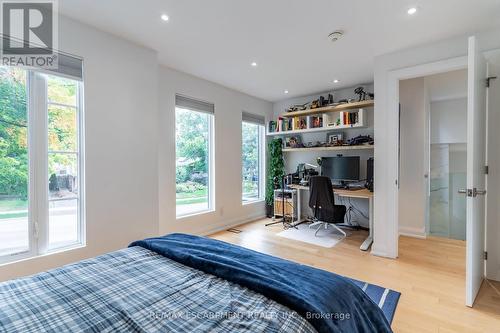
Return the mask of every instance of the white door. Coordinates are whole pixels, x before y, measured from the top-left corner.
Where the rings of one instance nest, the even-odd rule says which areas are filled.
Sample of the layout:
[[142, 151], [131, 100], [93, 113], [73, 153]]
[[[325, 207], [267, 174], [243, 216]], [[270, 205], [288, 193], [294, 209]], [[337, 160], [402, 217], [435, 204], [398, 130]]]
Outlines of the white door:
[[486, 87], [487, 67], [485, 58], [480, 51], [475, 37], [469, 37], [468, 48], [468, 95], [467, 118], [467, 198], [466, 237], [466, 306], [472, 306], [482, 283], [484, 275], [484, 255], [485, 243], [484, 239], [485, 225], [485, 191], [486, 185], [485, 178], [486, 144]]

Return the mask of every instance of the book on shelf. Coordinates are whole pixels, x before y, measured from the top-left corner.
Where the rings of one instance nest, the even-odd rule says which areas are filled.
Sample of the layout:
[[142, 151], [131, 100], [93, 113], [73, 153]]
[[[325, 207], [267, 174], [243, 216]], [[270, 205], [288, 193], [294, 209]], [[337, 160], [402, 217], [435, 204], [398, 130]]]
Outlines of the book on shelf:
[[360, 109], [355, 111], [343, 111], [328, 113], [321, 115], [297, 116], [288, 118], [282, 117], [278, 117], [276, 121], [270, 121], [268, 126], [269, 133], [309, 130], [322, 128], [329, 129], [352, 127], [361, 127], [365, 126], [366, 118], [364, 109]]
[[323, 127], [323, 116], [321, 115], [317, 116], [309, 116], [309, 128], [318, 128]]
[[356, 112], [343, 112], [342, 116], [343, 118], [343, 124], [346, 125], [353, 125], [357, 123], [358, 121], [358, 113]]
[[307, 129], [307, 117], [302, 117], [298, 116], [292, 118], [293, 120], [293, 130], [300, 130]]
[[277, 131], [277, 122], [275, 121], [269, 121], [268, 128], [268, 132], [271, 133], [272, 133]]
[[292, 118], [288, 118], [278, 117], [277, 121], [269, 121], [268, 125], [268, 129], [269, 133], [280, 132], [284, 132], [293, 130], [294, 123]]
[[293, 119], [289, 118], [281, 118], [281, 122], [282, 126], [281, 131], [286, 132], [284, 131], [289, 131], [293, 130]]

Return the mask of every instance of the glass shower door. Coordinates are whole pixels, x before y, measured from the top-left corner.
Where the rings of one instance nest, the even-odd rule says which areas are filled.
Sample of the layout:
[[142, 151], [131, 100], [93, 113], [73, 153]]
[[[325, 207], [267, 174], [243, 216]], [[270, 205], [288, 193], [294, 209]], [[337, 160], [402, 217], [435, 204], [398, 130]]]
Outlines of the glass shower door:
[[466, 187], [466, 144], [431, 144], [430, 155], [430, 182], [429, 205], [429, 235], [450, 238], [454, 239], [465, 240], [466, 204], [465, 196], [458, 194], [458, 189]]

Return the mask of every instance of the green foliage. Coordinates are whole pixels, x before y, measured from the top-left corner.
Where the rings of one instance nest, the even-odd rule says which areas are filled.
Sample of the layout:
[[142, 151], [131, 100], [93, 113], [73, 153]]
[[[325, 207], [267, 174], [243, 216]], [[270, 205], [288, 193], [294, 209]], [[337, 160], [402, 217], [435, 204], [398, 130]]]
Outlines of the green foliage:
[[19, 196], [24, 199], [27, 198], [28, 184], [28, 158], [27, 135], [27, 110], [26, 79], [24, 71], [16, 69], [9, 69], [5, 67], [0, 67], [0, 176], [0, 194]]
[[49, 150], [56, 151], [77, 151], [77, 136], [76, 117], [76, 113], [74, 109], [70, 108], [51, 105], [48, 111], [48, 132]]
[[[196, 173], [208, 175], [208, 137], [209, 115], [202, 113], [181, 109], [176, 109], [176, 183], [179, 184], [191, 180]], [[201, 182], [207, 182], [199, 177], [197, 179]]]
[[258, 167], [259, 160], [258, 156], [259, 150], [259, 129], [258, 125], [251, 124], [247, 123], [242, 123], [242, 168], [243, 176], [251, 177], [253, 175], [258, 173], [259, 165]]
[[[28, 176], [29, 172], [28, 159], [28, 119], [27, 104], [26, 71], [19, 68], [0, 66], [0, 194], [19, 197], [26, 200], [28, 193]], [[48, 127], [49, 149], [60, 151], [77, 151], [77, 143], [76, 110], [72, 108], [50, 105], [48, 112]], [[48, 92], [48, 101], [76, 106], [77, 82], [53, 76], [47, 76]], [[50, 174], [54, 173], [58, 165], [71, 166], [76, 175], [76, 158], [70, 155], [62, 154], [50, 154], [49, 159], [49, 170]]]
[[266, 191], [266, 202], [269, 206], [273, 204], [274, 197], [275, 183], [275, 179], [281, 180], [285, 173], [283, 156], [282, 151], [282, 139], [276, 138], [268, 143], [268, 153], [269, 159], [267, 176]]
[[176, 193], [194, 193], [194, 192], [206, 190], [206, 186], [198, 183], [194, 182], [187, 181], [187, 182], [176, 184]]
[[[57, 151], [70, 152], [77, 151], [78, 147], [78, 138], [76, 112], [74, 108], [57, 105], [49, 105], [48, 112], [48, 143], [50, 151]], [[77, 82], [55, 76], [47, 76], [47, 88], [48, 100], [53, 103], [57, 103], [72, 106], [77, 106]], [[54, 175], [58, 169], [62, 168], [70, 170], [72, 175], [77, 176], [77, 161], [76, 156], [69, 154], [50, 154], [48, 163], [49, 165], [49, 174]]]
[[69, 80], [65, 78], [54, 76], [48, 76], [47, 82], [48, 92], [48, 100], [53, 103], [75, 106], [77, 103], [76, 98], [77, 88], [77, 84], [75, 81]]
[[242, 122], [242, 177], [243, 195], [246, 197], [257, 197], [259, 192], [258, 185], [260, 176], [259, 171], [259, 143], [260, 145], [259, 125]]

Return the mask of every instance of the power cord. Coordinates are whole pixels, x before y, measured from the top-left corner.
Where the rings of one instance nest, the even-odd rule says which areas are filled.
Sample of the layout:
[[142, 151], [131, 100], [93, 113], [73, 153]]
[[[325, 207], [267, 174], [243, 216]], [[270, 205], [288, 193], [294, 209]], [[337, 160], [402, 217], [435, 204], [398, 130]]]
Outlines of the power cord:
[[368, 219], [368, 217], [355, 205], [351, 202], [351, 198], [340, 197], [340, 203], [346, 206], [347, 206], [346, 215], [346, 224], [353, 227], [360, 227], [359, 223], [357, 221], [353, 221], [353, 216], [360, 217], [360, 216], [366, 218], [364, 219]]
[[353, 209], [356, 214], [361, 216], [366, 219], [369, 220], [369, 217], [367, 215], [366, 216], [362, 210], [358, 208], [355, 204], [351, 202], [351, 198], [349, 198], [349, 204]]

